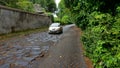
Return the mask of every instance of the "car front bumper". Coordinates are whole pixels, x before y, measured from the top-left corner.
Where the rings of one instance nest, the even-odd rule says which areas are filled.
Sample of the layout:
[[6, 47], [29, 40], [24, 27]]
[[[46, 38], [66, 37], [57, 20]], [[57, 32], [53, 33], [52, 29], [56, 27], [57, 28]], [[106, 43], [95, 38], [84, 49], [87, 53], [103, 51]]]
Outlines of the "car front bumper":
[[54, 30], [49, 30], [49, 33], [61, 33], [63, 31], [59, 30], [53, 31]]

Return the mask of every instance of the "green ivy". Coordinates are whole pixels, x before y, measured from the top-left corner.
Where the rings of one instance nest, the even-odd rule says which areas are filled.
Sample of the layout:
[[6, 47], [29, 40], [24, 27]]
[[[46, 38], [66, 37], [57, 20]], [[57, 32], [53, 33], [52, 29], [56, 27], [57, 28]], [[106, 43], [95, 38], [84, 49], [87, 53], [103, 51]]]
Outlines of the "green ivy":
[[120, 63], [120, 57], [119, 59], [120, 55], [120, 18], [116, 18], [116, 19], [109, 14], [105, 14], [98, 12], [94, 12], [90, 14], [89, 18], [87, 18], [87, 19], [89, 23], [86, 30], [85, 30], [83, 35], [82, 38], [83, 42], [85, 46], [86, 52], [86, 56], [89, 56], [92, 60], [95, 68], [119, 68], [120, 66], [118, 63]]
[[[120, 0], [61, 0], [60, 7], [61, 7], [60, 14], [59, 13], [60, 18], [64, 18], [61, 20], [68, 22], [68, 21], [75, 22], [75, 24], [83, 30], [82, 40], [86, 51], [85, 54], [88, 57], [92, 60], [94, 67], [95, 68], [120, 68], [120, 5]], [[68, 10], [70, 11], [67, 11]]]

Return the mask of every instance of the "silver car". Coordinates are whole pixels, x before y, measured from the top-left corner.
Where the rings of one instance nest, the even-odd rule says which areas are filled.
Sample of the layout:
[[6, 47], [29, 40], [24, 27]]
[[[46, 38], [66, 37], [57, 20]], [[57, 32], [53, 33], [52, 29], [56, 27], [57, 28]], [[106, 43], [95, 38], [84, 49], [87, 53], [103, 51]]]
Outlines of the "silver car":
[[59, 24], [61, 23], [52, 23], [49, 28], [49, 33], [62, 33], [63, 31], [63, 29], [61, 25]]

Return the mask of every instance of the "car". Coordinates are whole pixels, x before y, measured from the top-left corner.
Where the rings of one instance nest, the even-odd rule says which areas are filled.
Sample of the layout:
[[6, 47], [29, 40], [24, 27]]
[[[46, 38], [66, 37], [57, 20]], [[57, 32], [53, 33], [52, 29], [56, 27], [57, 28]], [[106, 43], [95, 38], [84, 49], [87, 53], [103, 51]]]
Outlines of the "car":
[[54, 33], [63, 33], [63, 29], [61, 25], [59, 24], [61, 23], [52, 23], [49, 27], [49, 31], [48, 32], [49, 34]]

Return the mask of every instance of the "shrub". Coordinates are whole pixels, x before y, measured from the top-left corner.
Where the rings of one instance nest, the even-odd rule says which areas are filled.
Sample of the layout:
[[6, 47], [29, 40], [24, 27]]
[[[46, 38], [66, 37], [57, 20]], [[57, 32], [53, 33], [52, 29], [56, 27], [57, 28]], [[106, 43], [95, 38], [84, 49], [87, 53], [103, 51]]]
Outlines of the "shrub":
[[25, 0], [21, 1], [21, 0], [18, 2], [17, 1], [17, 5], [19, 8], [20, 9], [31, 12], [34, 12], [33, 3], [29, 1]]
[[87, 19], [89, 23], [85, 31], [84, 32], [83, 37], [82, 35], [82, 40], [85, 46], [86, 52], [86, 56], [90, 57], [92, 60], [95, 68], [118, 68], [120, 67], [119, 62], [120, 64], [120, 57], [119, 59], [120, 55], [120, 27], [119, 29], [120, 25], [120, 18], [116, 18], [116, 19], [109, 14], [105, 14], [104, 12], [104, 14], [99, 12], [95, 12], [91, 13], [89, 17]]

